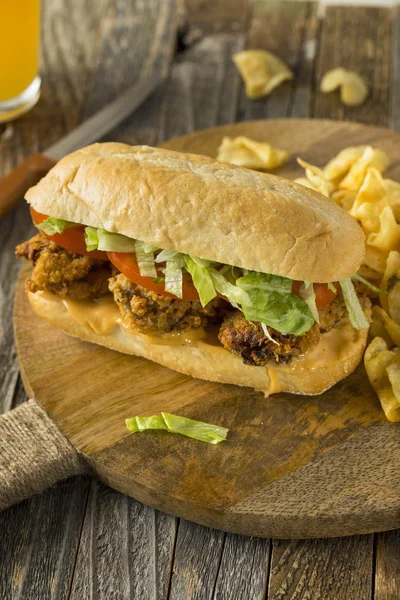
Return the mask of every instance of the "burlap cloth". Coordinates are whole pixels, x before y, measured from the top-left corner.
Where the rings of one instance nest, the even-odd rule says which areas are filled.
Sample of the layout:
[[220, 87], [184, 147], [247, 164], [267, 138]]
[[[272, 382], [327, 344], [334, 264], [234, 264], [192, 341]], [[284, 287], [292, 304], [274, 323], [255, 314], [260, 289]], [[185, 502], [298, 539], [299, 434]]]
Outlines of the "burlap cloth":
[[0, 510], [36, 493], [40, 493], [53, 484], [71, 475], [82, 473], [85, 469], [85, 464], [74, 448], [35, 400], [30, 400], [17, 408], [5, 414], [0, 417]]

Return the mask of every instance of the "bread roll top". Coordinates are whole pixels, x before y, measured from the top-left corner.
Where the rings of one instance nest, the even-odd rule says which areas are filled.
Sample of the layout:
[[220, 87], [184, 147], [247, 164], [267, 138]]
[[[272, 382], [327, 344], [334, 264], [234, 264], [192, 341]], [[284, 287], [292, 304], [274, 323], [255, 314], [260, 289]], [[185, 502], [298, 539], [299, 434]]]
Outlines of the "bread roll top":
[[116, 232], [160, 247], [243, 268], [288, 277], [292, 279], [325, 282], [340, 280], [353, 275], [358, 269], [364, 257], [364, 236], [357, 222], [331, 200], [309, 189], [279, 177], [250, 170], [202, 156], [143, 146], [131, 146], [119, 143], [103, 143], [89, 146], [66, 156], [34, 187], [28, 190], [25, 198], [39, 213]]

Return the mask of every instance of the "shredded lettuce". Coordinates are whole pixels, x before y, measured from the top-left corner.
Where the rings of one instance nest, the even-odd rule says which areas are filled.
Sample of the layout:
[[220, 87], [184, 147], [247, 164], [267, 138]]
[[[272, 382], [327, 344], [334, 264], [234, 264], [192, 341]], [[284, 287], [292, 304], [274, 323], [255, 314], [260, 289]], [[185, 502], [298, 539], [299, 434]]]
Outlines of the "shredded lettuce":
[[202, 259], [198, 257], [191, 255], [190, 256], [191, 258], [196, 264], [198, 266], [201, 268], [208, 268], [213, 264], [215, 264], [211, 261], [204, 259]]
[[[315, 320], [320, 321], [312, 282], [304, 282], [300, 292], [301, 298], [292, 292], [292, 280], [284, 277], [250, 271], [229, 265], [224, 265], [217, 269], [217, 263], [204, 259], [170, 250], [161, 250], [155, 246], [98, 228], [86, 227], [85, 236], [88, 251], [98, 249], [107, 251], [126, 252], [135, 252], [140, 274], [144, 277], [151, 277], [156, 283], [164, 281], [165, 290], [178, 298], [182, 298], [183, 270], [186, 269], [191, 276], [203, 308], [220, 293], [235, 307], [242, 311], [247, 320], [260, 322], [267, 337], [275, 343], [266, 327], [270, 327], [285, 335], [301, 335], [311, 328]], [[166, 262], [164, 272], [165, 278], [159, 277], [157, 273], [156, 264]], [[332, 284], [328, 284], [330, 289], [337, 290]]]
[[86, 227], [85, 230], [85, 239], [87, 251], [99, 250], [111, 252], [118, 252], [131, 253], [135, 251], [135, 241], [128, 237], [120, 234], [108, 232], [108, 231], [100, 228]]
[[388, 293], [388, 290], [384, 290], [379, 288], [372, 284], [367, 280], [360, 276], [359, 274], [356, 274], [351, 277], [351, 279], [357, 281], [361, 283], [373, 291], [380, 294], [383, 293]]
[[330, 282], [326, 285], [328, 285], [328, 289], [336, 294], [337, 294], [337, 289], [334, 284], [333, 282]]
[[140, 241], [136, 242], [141, 245], [142, 250], [146, 253], [154, 253], [160, 250], [160, 248], [146, 242]]
[[200, 301], [204, 308], [212, 299], [214, 299], [217, 295], [209, 269], [205, 266], [200, 266], [194, 261], [192, 257], [188, 255], [184, 255], [184, 259], [187, 271], [189, 272], [192, 277], [193, 283], [199, 295]]
[[161, 412], [161, 414], [147, 417], [142, 417], [138, 416], [125, 421], [127, 427], [130, 432], [135, 433], [147, 430], [166, 430], [171, 433], [177, 433], [207, 443], [216, 444], [226, 439], [229, 429], [223, 427], [194, 420], [184, 417], [164, 412]]
[[319, 319], [319, 315], [318, 310], [316, 304], [316, 296], [314, 290], [314, 286], [312, 282], [308, 281], [304, 281], [303, 285], [300, 288], [300, 295], [308, 306], [316, 322], [320, 323]]
[[217, 271], [226, 278], [228, 282], [236, 286], [236, 279], [244, 275], [248, 274], [248, 271], [239, 267], [234, 266], [230, 265], [225, 265]]
[[98, 232], [97, 228], [91, 227], [86, 227], [85, 230], [84, 235], [85, 239], [86, 249], [89, 252], [96, 250], [98, 247]]
[[255, 272], [251, 272], [236, 280], [236, 285], [247, 292], [251, 302], [242, 307], [243, 312], [246, 319], [263, 323], [283, 334], [301, 335], [310, 329], [315, 321], [307, 304], [303, 299], [292, 293], [292, 280], [282, 277]]
[[179, 256], [182, 256], [182, 254], [176, 251], [168, 250], [161, 250], [157, 255], [154, 262], [158, 263], [167, 262], [165, 261], [171, 260]]
[[220, 272], [215, 269], [210, 269], [210, 272], [215, 289], [221, 294], [225, 296], [229, 300], [231, 304], [236, 305], [240, 305], [249, 304], [251, 301], [247, 292], [243, 289], [229, 282]]
[[277, 341], [273, 339], [269, 332], [267, 327], [264, 323], [260, 323], [265, 336], [272, 342], [277, 345], [279, 346], [280, 345]]
[[165, 422], [161, 415], [153, 415], [155, 416], [141, 417], [139, 416], [125, 420], [126, 425], [129, 431], [133, 433], [144, 431], [152, 429], [167, 429]]
[[154, 256], [154, 252], [155, 248], [152, 246], [136, 240], [135, 244], [135, 248], [136, 258], [139, 269], [140, 275], [143, 277], [157, 277], [157, 271], [155, 265]]
[[350, 321], [353, 327], [358, 330], [369, 328], [369, 322], [365, 316], [352, 282], [350, 278], [346, 278], [346, 279], [339, 281], [348, 313]]
[[64, 230], [68, 228], [77, 226], [77, 224], [63, 219], [49, 217], [40, 223], [35, 226], [48, 235], [60, 234], [64, 233]]
[[182, 298], [183, 293], [182, 292], [183, 275], [182, 270], [185, 265], [185, 262], [182, 255], [178, 255], [166, 261], [165, 276], [165, 291], [175, 295], [179, 298]]
[[101, 228], [98, 232], [98, 236], [99, 240], [98, 245], [98, 249], [103, 251], [116, 252], [129, 253], [134, 252], [135, 247], [135, 243], [133, 239], [127, 237], [120, 234], [108, 232]]

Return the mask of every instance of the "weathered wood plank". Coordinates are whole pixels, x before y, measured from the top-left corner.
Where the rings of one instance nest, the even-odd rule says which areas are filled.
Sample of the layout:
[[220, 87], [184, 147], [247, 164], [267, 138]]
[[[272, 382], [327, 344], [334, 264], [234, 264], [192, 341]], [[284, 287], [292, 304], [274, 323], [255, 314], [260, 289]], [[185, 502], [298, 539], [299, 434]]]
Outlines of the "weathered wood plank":
[[214, 596], [215, 600], [240, 600], [244, 599], [253, 600], [263, 598], [266, 591], [269, 566], [271, 540], [227, 534], [225, 540], [221, 562], [216, 583]]
[[[141, 78], [154, 72], [159, 72], [165, 76], [171, 62], [176, 43], [177, 18], [176, 11], [177, 0], [154, 0], [150, 2], [143, 2], [139, 0], [117, 0], [109, 12], [105, 27], [106, 33], [98, 57], [96, 70], [85, 106], [83, 119], [101, 108]], [[111, 133], [107, 137], [114, 140], [115, 135]]]
[[178, 531], [171, 584], [170, 595], [170, 600], [205, 600], [214, 598], [214, 592], [225, 542], [225, 533], [216, 530], [203, 527], [180, 519]]
[[239, 80], [231, 58], [232, 54], [240, 49], [244, 41], [243, 36], [222, 33], [211, 36], [206, 36], [194, 46], [179, 56], [173, 65], [163, 98], [158, 142], [199, 129], [206, 128], [219, 124], [233, 121], [235, 117], [239, 88]]
[[19, 373], [14, 342], [12, 317], [13, 311], [13, 299], [19, 266], [14, 255], [14, 247], [34, 230], [30, 223], [29, 212], [27, 206], [21, 203], [17, 208], [0, 221], [0, 254], [1, 258], [0, 265], [0, 412], [5, 412], [11, 408]]
[[288, 541], [284, 540], [272, 540], [272, 557], [270, 577], [268, 592], [268, 600], [299, 600], [307, 597], [313, 600], [347, 600], [351, 599], [364, 600], [370, 600], [372, 592], [372, 563], [373, 541], [372, 536], [356, 536], [347, 538]]
[[70, 596], [71, 600], [88, 598], [128, 600], [132, 598], [147, 600], [167, 598], [177, 521], [174, 517], [160, 513], [112, 490], [97, 482], [93, 481], [77, 559], [77, 566]]
[[91, 0], [70, 0], [65, 2], [46, 0], [43, 9], [42, 42], [41, 46], [42, 94], [41, 100], [35, 109], [27, 115], [29, 127], [35, 132], [36, 128], [46, 128], [46, 139], [40, 139], [47, 144], [55, 142], [64, 132], [75, 126], [79, 118], [84, 100], [87, 96], [94, 68], [102, 32], [101, 27], [112, 0], [96, 0], [95, 7]]
[[248, 100], [242, 87], [241, 94], [238, 120], [247, 120], [264, 118], [293, 117], [309, 117], [311, 96], [313, 67], [315, 54], [318, 21], [317, 16], [317, 5], [313, 2], [281, 2], [277, 0], [257, 0], [254, 7], [246, 48], [251, 49], [261, 49], [271, 51], [287, 63], [294, 73], [294, 79], [284, 83], [276, 89], [268, 96], [259, 100]]
[[[332, 118], [356, 121], [369, 124], [387, 126], [390, 118], [391, 63], [392, 59], [392, 33], [394, 12], [387, 8], [377, 8], [341, 7], [329, 6], [326, 10], [322, 29], [316, 83], [317, 84], [314, 116], [321, 118]], [[320, 81], [328, 70], [341, 66], [357, 72], [367, 80], [370, 90], [369, 97], [361, 107], [347, 107], [341, 103], [338, 92], [329, 94], [322, 94], [319, 90]]]
[[1, 533], [0, 552], [0, 600], [11, 600], [15, 598], [33, 599], [51, 599], [63, 600], [67, 598], [71, 581], [75, 556], [79, 542], [81, 521], [85, 505], [89, 478], [79, 477], [62, 482], [42, 495], [23, 502], [0, 513], [0, 529]]
[[391, 70], [392, 80], [392, 87], [390, 96], [391, 104], [391, 111], [389, 123], [390, 127], [396, 130], [400, 130], [400, 8], [399, 5], [396, 9], [393, 31], [392, 60]]
[[[198, 35], [222, 32], [237, 32], [247, 30], [249, 14], [253, 0], [219, 0], [216, 2], [213, 0], [183, 0], [183, 9], [181, 17], [181, 24], [189, 29], [193, 31], [198, 30]], [[187, 33], [190, 39], [189, 30]]]
[[400, 530], [386, 532], [376, 534], [376, 554], [375, 577], [375, 589], [374, 600], [398, 600], [400, 591]]

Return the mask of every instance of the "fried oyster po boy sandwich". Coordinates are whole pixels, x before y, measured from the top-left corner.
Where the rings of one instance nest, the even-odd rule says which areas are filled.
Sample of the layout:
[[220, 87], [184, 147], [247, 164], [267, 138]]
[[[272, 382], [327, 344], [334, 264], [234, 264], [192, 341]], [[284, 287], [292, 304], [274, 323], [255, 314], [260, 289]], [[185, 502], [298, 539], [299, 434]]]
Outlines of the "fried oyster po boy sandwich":
[[359, 362], [366, 344], [370, 301], [356, 291], [352, 281], [364, 257], [364, 238], [360, 226], [329, 198], [286, 180], [200, 156], [141, 146], [106, 143], [89, 146], [62, 159], [26, 196], [38, 234], [16, 248], [16, 254], [33, 262], [33, 272], [25, 284], [31, 306], [40, 317], [73, 336], [122, 352], [143, 357], [192, 376], [213, 381], [249, 386], [268, 394], [283, 390], [299, 394], [319, 394], [350, 374]]

